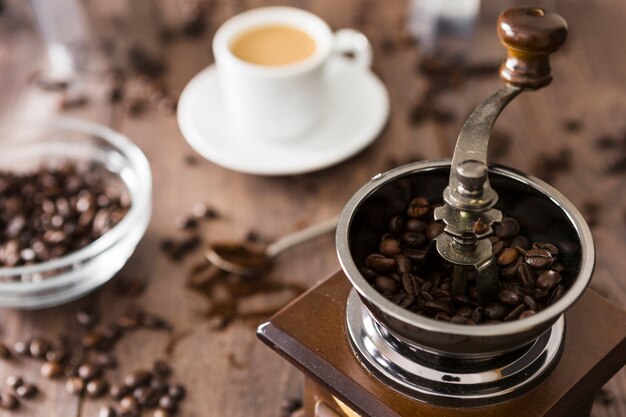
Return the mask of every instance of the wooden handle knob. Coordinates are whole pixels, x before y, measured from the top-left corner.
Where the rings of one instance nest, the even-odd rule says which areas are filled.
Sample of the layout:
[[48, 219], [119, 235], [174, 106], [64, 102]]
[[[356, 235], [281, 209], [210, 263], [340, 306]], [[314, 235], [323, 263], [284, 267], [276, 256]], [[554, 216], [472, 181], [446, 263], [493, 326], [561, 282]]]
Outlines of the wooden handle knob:
[[560, 15], [534, 7], [520, 7], [510, 9], [501, 14], [498, 19], [498, 34], [503, 44], [508, 50], [507, 58], [501, 67], [500, 72], [501, 78], [510, 84], [521, 88], [536, 89], [546, 86], [551, 82], [552, 77], [549, 59], [549, 55], [559, 49], [567, 37], [567, 23]]

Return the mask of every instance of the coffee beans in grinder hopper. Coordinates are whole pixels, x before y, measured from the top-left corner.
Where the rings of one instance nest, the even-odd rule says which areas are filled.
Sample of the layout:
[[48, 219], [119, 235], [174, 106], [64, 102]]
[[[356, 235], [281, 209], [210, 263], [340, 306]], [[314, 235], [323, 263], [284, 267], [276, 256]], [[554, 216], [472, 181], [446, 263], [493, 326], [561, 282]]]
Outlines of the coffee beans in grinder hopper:
[[[470, 325], [499, 323], [529, 317], [557, 301], [565, 291], [562, 279], [564, 268], [559, 261], [559, 250], [556, 245], [546, 242], [535, 242], [531, 244], [515, 218], [505, 216], [501, 223], [494, 225], [494, 235], [490, 238], [500, 277], [500, 291], [497, 298], [483, 307], [477, 304], [476, 271], [469, 270], [467, 294], [453, 294], [451, 288], [454, 267], [437, 254], [433, 239], [443, 232], [444, 225], [433, 220], [434, 204], [419, 195], [410, 201], [404, 213], [398, 213], [389, 220], [387, 231], [380, 238], [377, 252], [369, 255], [362, 261], [361, 273], [377, 291], [394, 303], [417, 314], [452, 323]], [[475, 229], [482, 232], [486, 226], [477, 223]]]
[[[0, 267], [13, 267], [38, 263], [61, 257], [82, 248], [102, 236], [120, 222], [130, 208], [130, 200], [122, 186], [114, 182], [114, 176], [103, 167], [96, 165], [85, 167], [68, 162], [58, 166], [42, 166], [38, 170], [24, 173], [0, 172]], [[42, 274], [36, 277], [23, 275], [22, 280], [46, 279]]]

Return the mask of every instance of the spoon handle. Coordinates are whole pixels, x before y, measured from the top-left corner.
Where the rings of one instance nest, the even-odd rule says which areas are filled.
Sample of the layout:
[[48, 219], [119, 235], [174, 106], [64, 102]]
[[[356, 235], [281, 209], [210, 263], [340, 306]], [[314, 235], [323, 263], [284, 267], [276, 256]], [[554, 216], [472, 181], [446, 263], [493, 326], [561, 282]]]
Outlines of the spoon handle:
[[308, 227], [304, 229], [281, 238], [266, 247], [266, 253], [269, 258], [273, 258], [284, 251], [323, 234], [330, 232], [336, 229], [339, 216], [335, 216], [326, 220]]

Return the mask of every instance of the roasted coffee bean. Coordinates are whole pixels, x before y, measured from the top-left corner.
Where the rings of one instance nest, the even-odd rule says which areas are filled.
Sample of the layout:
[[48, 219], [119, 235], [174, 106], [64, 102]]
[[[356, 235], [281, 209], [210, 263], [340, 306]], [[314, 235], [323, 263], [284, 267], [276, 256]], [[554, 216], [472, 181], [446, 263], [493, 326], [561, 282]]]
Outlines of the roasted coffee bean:
[[449, 322], [451, 319], [451, 315], [445, 312], [440, 311], [440, 312], [435, 313], [434, 318], [436, 320], [440, 321], [444, 321]]
[[88, 363], [80, 365], [77, 372], [79, 377], [86, 381], [89, 381], [96, 378], [100, 377], [102, 374], [102, 368], [96, 364]]
[[491, 242], [492, 244], [492, 253], [494, 256], [498, 256], [501, 251], [503, 250], [504, 246], [504, 242], [498, 238], [496, 238]]
[[518, 267], [516, 273], [519, 283], [525, 287], [531, 289], [535, 287], [535, 278], [532, 270], [530, 266], [526, 263], [521, 263]]
[[519, 319], [522, 319], [527, 318], [532, 316], [537, 313], [536, 312], [532, 310], [525, 310], [519, 315]]
[[532, 248], [526, 253], [525, 258], [526, 263], [533, 268], [538, 269], [545, 268], [549, 266], [553, 261], [553, 257], [551, 253], [545, 249], [537, 248]]
[[168, 396], [173, 399], [177, 401], [178, 401], [182, 400], [185, 396], [186, 394], [186, 390], [184, 386], [180, 384], [174, 384], [169, 386], [168, 392]]
[[504, 304], [498, 302], [494, 302], [487, 305], [484, 309], [484, 317], [489, 320], [499, 320], [504, 318], [507, 314], [507, 309]]
[[176, 226], [180, 229], [185, 230], [189, 230], [196, 229], [198, 226], [198, 222], [196, 218], [184, 216], [178, 216], [175, 220]]
[[484, 317], [484, 309], [481, 307], [476, 307], [478, 308], [474, 309], [470, 317], [474, 322], [478, 324], [482, 322]]
[[365, 263], [368, 268], [381, 274], [389, 273], [395, 270], [397, 265], [396, 261], [379, 254], [373, 254], [366, 257]]
[[495, 225], [494, 228], [495, 235], [499, 238], [503, 240], [510, 240], [519, 234], [520, 230], [520, 226], [518, 222], [513, 218], [509, 217], [505, 217], [500, 224]]
[[48, 351], [45, 356], [46, 361], [51, 362], [55, 362], [60, 364], [64, 362], [67, 358], [68, 354], [66, 349], [63, 347], [54, 347]]
[[50, 343], [46, 339], [40, 338], [33, 338], [29, 344], [29, 351], [31, 356], [39, 359], [43, 359], [50, 348]]
[[413, 249], [418, 248], [424, 247], [427, 243], [425, 235], [420, 233], [414, 232], [405, 232], [401, 237], [402, 243], [408, 247]]
[[115, 409], [111, 407], [107, 406], [108, 407], [102, 407], [99, 411], [98, 417], [117, 417], [117, 413]]
[[139, 412], [140, 411], [140, 407], [136, 399], [131, 395], [126, 396], [120, 400], [119, 404], [123, 411]]
[[435, 288], [437, 289], [433, 289], [430, 293], [435, 299], [450, 298], [450, 292], [439, 288]]
[[18, 408], [20, 403], [19, 402], [17, 398], [12, 394], [8, 392], [1, 392], [0, 395], [0, 408], [7, 410], [14, 410]]
[[547, 250], [551, 255], [556, 256], [560, 253], [559, 252], [558, 248], [554, 245], [549, 243], [541, 242], [536, 242], [531, 246], [534, 248]]
[[450, 322], [457, 324], [465, 324], [467, 321], [466, 317], [464, 317], [460, 315], [454, 315], [450, 318]]
[[164, 378], [165, 378], [169, 377], [172, 373], [172, 369], [170, 365], [165, 362], [161, 360], [156, 360], [153, 365], [153, 373], [158, 376]]
[[368, 268], [361, 268], [360, 271], [364, 278], [370, 282], [374, 280], [379, 274]]
[[501, 250], [498, 255], [496, 260], [498, 265], [502, 266], [506, 266], [511, 264], [516, 261], [519, 255], [518, 251], [513, 248], [506, 248]]
[[548, 304], [549, 305], [551, 305], [557, 301], [561, 298], [565, 291], [565, 289], [562, 285], [558, 285], [553, 291], [549, 299]]
[[409, 206], [407, 209], [407, 213], [409, 217], [416, 218], [420, 218], [425, 216], [429, 213], [430, 209], [430, 203], [426, 198], [422, 197], [416, 197], [410, 201]]
[[440, 222], [433, 222], [435, 221], [428, 223], [425, 230], [426, 238], [430, 241], [437, 237], [438, 236], [443, 232], [445, 228], [445, 224], [444, 224]]
[[404, 223], [403, 219], [399, 216], [394, 216], [390, 219], [388, 228], [391, 234], [398, 236], [401, 234], [403, 229]]
[[63, 371], [63, 368], [59, 362], [49, 361], [44, 363], [41, 367], [40, 371], [41, 375], [45, 377], [50, 379], [55, 378], [61, 375]]
[[5, 343], [1, 342], [0, 343], [0, 358], [5, 359], [7, 359], [11, 357], [11, 352], [10, 350]]
[[115, 357], [109, 354], [103, 353], [99, 353], [95, 358], [95, 362], [100, 366], [103, 368], [113, 369], [117, 367], [117, 361]]
[[512, 310], [504, 317], [504, 321], [509, 321], [517, 319], [520, 315], [525, 309], [525, 305], [521, 304], [520, 304]]
[[468, 297], [463, 295], [456, 295], [452, 297], [452, 302], [457, 306], [467, 306], [472, 307], [476, 305], [476, 303]]
[[538, 304], [536, 300], [532, 297], [528, 295], [525, 295], [523, 298], [524, 303], [528, 308], [529, 309], [534, 311], [538, 311]]
[[166, 320], [156, 315], [150, 313], [144, 312], [141, 316], [141, 320], [140, 322], [142, 326], [148, 328], [157, 330], [161, 330], [168, 329], [171, 327]]
[[498, 297], [501, 303], [514, 307], [520, 304], [521, 302], [519, 295], [514, 292], [510, 290], [503, 290], [499, 293]]
[[453, 312], [448, 303], [445, 303], [437, 301], [429, 301], [425, 304], [424, 308], [429, 311], [435, 314], [441, 312], [445, 313], [449, 316], [450, 316], [454, 313]]
[[548, 268], [551, 270], [557, 272], [563, 272], [565, 269], [563, 265], [561, 263], [557, 262], [555, 263]]
[[474, 224], [473, 226], [473, 230], [476, 235], [481, 235], [485, 233], [489, 230], [489, 226], [481, 219], [483, 218], [479, 218]]
[[149, 385], [152, 390], [158, 394], [160, 394], [164, 393], [168, 390], [169, 386], [164, 380], [158, 377], [153, 377], [150, 381], [150, 385]]
[[407, 308], [413, 304], [415, 300], [415, 298], [413, 295], [409, 294], [405, 294], [402, 298], [397, 304], [401, 307], [403, 308]]
[[176, 400], [168, 395], [165, 395], [160, 398], [158, 403], [159, 407], [170, 412], [173, 412], [177, 410], [178, 404]]
[[537, 287], [541, 289], [551, 290], [553, 288], [558, 284], [559, 284], [562, 278], [561, 274], [555, 271], [550, 270], [546, 270], [540, 274], [537, 278], [536, 283]]
[[108, 387], [108, 383], [104, 380], [100, 378], [96, 378], [88, 382], [85, 388], [85, 391], [88, 396], [93, 398], [98, 397], [102, 395], [107, 391]]
[[397, 268], [396, 269], [400, 274], [409, 273], [411, 272], [412, 268], [412, 262], [410, 258], [405, 255], [399, 254], [394, 256], [394, 260], [395, 260], [397, 264]]
[[409, 218], [406, 222], [405, 229], [409, 232], [413, 232], [420, 233], [424, 234], [426, 230], [427, 225], [426, 221], [414, 218]]
[[508, 279], [514, 279], [515, 277], [520, 264], [524, 263], [523, 258], [519, 256], [518, 256], [516, 260], [512, 263], [506, 266], [503, 266], [500, 272], [501, 277]]
[[376, 278], [375, 282], [375, 286], [380, 292], [388, 294], [396, 294], [399, 288], [397, 282], [393, 278], [386, 276], [381, 275]]
[[137, 388], [135, 387], [142, 386], [148, 384], [152, 376], [150, 372], [143, 370], [139, 370], [125, 376], [124, 379], [124, 385], [132, 389]]
[[418, 285], [415, 279], [411, 274], [406, 273], [402, 275], [402, 285], [407, 294], [413, 295], [413, 296], [417, 295], [418, 291]]
[[219, 215], [216, 209], [211, 207], [206, 204], [202, 203], [197, 203], [193, 206], [192, 211], [193, 215], [198, 219], [203, 219], [207, 220], [212, 219], [219, 217]]
[[86, 327], [91, 327], [98, 323], [99, 322], [99, 318], [97, 314], [93, 312], [86, 310], [79, 310], [77, 313], [76, 317], [78, 322], [82, 325]]
[[6, 383], [11, 389], [15, 390], [20, 386], [24, 384], [24, 380], [21, 376], [13, 375], [9, 375], [11, 376], [7, 377]]
[[139, 325], [139, 316], [132, 314], [124, 314], [117, 319], [116, 324], [120, 329], [125, 330], [131, 330], [137, 328]]
[[82, 395], [83, 391], [85, 387], [85, 382], [81, 377], [73, 376], [66, 379], [65, 387], [67, 392], [73, 395]]
[[96, 331], [88, 331], [83, 337], [81, 342], [83, 347], [87, 349], [100, 349], [108, 345], [108, 341], [105, 338], [100, 332]]
[[395, 255], [399, 254], [401, 251], [400, 243], [394, 239], [388, 238], [381, 241], [379, 249], [380, 253], [385, 256], [391, 258]]
[[128, 395], [130, 393], [131, 389], [125, 385], [121, 384], [115, 384], [110, 386], [109, 393], [112, 398], [116, 400], [120, 400], [124, 397]]
[[133, 391], [133, 395], [137, 401], [139, 405], [143, 408], [148, 408], [156, 406], [159, 398], [157, 393], [153, 389], [149, 387], [138, 387]]

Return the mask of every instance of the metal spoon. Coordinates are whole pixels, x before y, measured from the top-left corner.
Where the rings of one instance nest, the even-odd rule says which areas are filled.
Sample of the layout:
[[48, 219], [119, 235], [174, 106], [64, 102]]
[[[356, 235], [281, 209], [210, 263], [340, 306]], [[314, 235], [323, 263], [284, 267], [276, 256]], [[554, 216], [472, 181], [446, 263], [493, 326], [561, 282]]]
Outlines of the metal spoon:
[[289, 235], [285, 236], [274, 242], [264, 247], [246, 242], [218, 242], [208, 245], [205, 254], [208, 260], [219, 269], [240, 276], [253, 277], [268, 271], [271, 267], [275, 257], [287, 250], [309, 240], [336, 229], [338, 216], [331, 218]]

